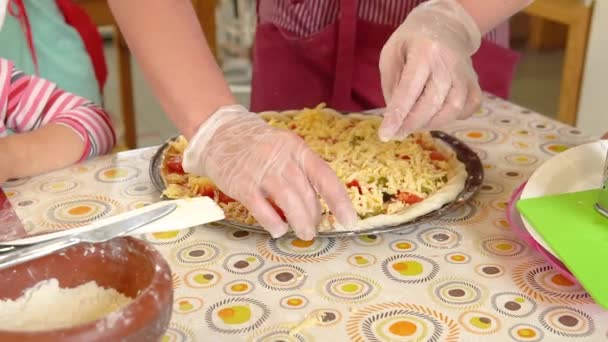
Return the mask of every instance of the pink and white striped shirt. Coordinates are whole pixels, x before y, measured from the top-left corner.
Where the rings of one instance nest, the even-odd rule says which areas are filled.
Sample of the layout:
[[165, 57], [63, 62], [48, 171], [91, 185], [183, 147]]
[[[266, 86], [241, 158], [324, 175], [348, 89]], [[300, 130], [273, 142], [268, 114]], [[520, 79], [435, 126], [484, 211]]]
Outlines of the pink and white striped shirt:
[[[260, 23], [272, 23], [292, 33], [299, 38], [309, 36], [321, 30], [336, 21], [339, 15], [340, 0], [258, 0], [258, 19]], [[417, 6], [427, 0], [359, 0], [357, 15], [359, 19], [377, 24], [382, 24], [396, 27], [403, 22], [408, 14]], [[508, 48], [509, 33], [508, 24], [504, 23], [488, 33], [483, 38]]]
[[105, 111], [88, 100], [60, 89], [52, 82], [38, 77], [26, 75], [15, 67], [11, 61], [0, 58], [0, 138], [7, 136], [9, 129], [17, 133], [32, 131], [45, 125], [52, 124], [59, 124], [73, 129], [85, 142], [85, 147], [81, 160], [110, 152], [116, 142], [115, 133], [109, 116]]

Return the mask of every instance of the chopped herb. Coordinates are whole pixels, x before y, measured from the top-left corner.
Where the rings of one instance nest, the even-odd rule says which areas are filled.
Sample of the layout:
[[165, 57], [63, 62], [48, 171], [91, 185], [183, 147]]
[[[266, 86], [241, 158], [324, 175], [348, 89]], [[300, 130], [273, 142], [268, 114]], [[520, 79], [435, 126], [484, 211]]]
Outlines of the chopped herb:
[[360, 145], [361, 141], [365, 140], [364, 139], [363, 137], [359, 136], [355, 136], [353, 137], [352, 137], [349, 143], [351, 147], [354, 147]]
[[383, 177], [378, 178], [377, 182], [376, 184], [381, 187], [386, 187], [387, 183], [388, 183], [388, 179], [387, 178], [382, 176]]
[[382, 207], [375, 207], [372, 212], [361, 215], [361, 219], [362, 217], [363, 219], [375, 216], [382, 214]]
[[421, 191], [426, 194], [427, 194], [427, 195], [431, 193], [432, 191], [431, 189], [425, 186], [422, 186]]
[[447, 183], [448, 179], [448, 178], [445, 174], [443, 177], [442, 175], [441, 181], [445, 183]]
[[367, 182], [370, 183], [376, 182], [375, 181], [375, 177], [369, 177]]

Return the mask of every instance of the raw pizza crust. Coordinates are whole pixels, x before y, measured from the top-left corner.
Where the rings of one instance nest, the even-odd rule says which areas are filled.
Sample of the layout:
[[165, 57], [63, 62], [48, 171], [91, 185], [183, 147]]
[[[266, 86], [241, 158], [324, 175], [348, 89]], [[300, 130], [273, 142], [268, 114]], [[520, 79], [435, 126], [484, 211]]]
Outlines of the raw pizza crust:
[[[435, 147], [442, 153], [449, 156], [448, 182], [437, 191], [418, 203], [409, 206], [397, 213], [378, 215], [359, 220], [355, 227], [345, 227], [341, 225], [330, 215], [324, 215], [318, 228], [318, 232], [343, 231], [353, 231], [364, 230], [403, 224], [439, 209], [445, 205], [455, 200], [463, 190], [468, 176], [465, 166], [457, 159], [453, 150], [441, 140], [434, 138]], [[371, 114], [367, 115], [358, 113], [343, 114], [325, 107], [322, 111], [338, 117], [350, 117], [356, 119], [366, 119], [378, 115]], [[294, 116], [301, 112], [293, 109], [292, 111], [277, 112], [269, 111], [260, 113], [260, 116], [266, 119], [273, 117], [288, 116]], [[162, 162], [160, 169], [161, 177], [167, 187], [166, 177], [167, 173]], [[167, 147], [163, 153], [163, 160], [166, 154]], [[257, 227], [262, 227], [256, 224]]]

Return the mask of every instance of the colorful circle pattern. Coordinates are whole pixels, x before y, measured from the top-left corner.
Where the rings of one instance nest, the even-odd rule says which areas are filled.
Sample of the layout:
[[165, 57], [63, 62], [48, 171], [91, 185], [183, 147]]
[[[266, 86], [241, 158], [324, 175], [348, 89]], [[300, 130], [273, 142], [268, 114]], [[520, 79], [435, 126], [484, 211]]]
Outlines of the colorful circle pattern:
[[258, 280], [264, 288], [275, 291], [285, 291], [296, 290], [302, 287], [307, 280], [308, 276], [305, 270], [298, 266], [286, 264], [279, 264], [265, 270], [258, 275]]
[[250, 274], [260, 269], [264, 266], [264, 261], [262, 257], [257, 254], [253, 253], [249, 253], [237, 253], [229, 255], [224, 259], [223, 268], [227, 271], [234, 274]]
[[124, 194], [128, 197], [148, 196], [157, 192], [157, 191], [150, 183], [146, 182], [140, 182], [142, 183], [138, 183], [132, 184], [123, 189], [123, 194]]
[[541, 325], [547, 330], [556, 335], [563, 337], [577, 338], [591, 336], [595, 331], [595, 323], [590, 315], [578, 309], [570, 307], [561, 306], [547, 309], [540, 314], [539, 319]]
[[476, 284], [468, 280], [453, 279], [449, 278], [447, 279], [441, 279], [430, 286], [429, 290], [431, 298], [438, 303], [447, 307], [459, 309], [473, 309], [484, 304], [487, 294], [487, 290], [482, 285]]
[[75, 189], [79, 186], [79, 183], [73, 180], [67, 179], [54, 179], [56, 180], [46, 181], [40, 184], [38, 188], [41, 192], [46, 193], [57, 194], [69, 192]]
[[496, 317], [488, 313], [481, 311], [474, 310], [470, 311], [466, 311], [460, 315], [459, 320], [460, 325], [466, 330], [471, 333], [479, 335], [485, 335], [492, 334], [500, 330], [501, 327], [500, 320]]
[[295, 238], [291, 238], [287, 237], [279, 239], [269, 239], [263, 236], [258, 239], [257, 246], [259, 253], [265, 258], [276, 262], [291, 263], [305, 263], [327, 261], [333, 259], [346, 249], [349, 240], [332, 238], [315, 239], [310, 241], [306, 241]]
[[177, 230], [145, 234], [143, 238], [148, 242], [154, 245], [160, 246], [164, 246], [182, 243], [192, 236], [194, 235], [194, 228], [191, 228], [183, 230]]
[[286, 309], [300, 309], [304, 308], [308, 305], [309, 301], [307, 298], [301, 295], [288, 295], [290, 296], [283, 297], [280, 301], [280, 306]]
[[191, 341], [195, 339], [194, 333], [189, 329], [181, 325], [177, 324], [171, 324], [165, 333], [162, 339], [163, 342], [182, 342]]
[[575, 284], [559, 273], [550, 265], [542, 259], [524, 262], [513, 269], [513, 280], [518, 287], [527, 295], [540, 301], [545, 302], [569, 305], [580, 304], [589, 304], [594, 302], [587, 293], [579, 284]]
[[331, 308], [323, 308], [312, 311], [309, 315], [313, 317], [318, 317], [319, 319], [316, 325], [322, 327], [327, 327], [335, 325], [342, 320], [342, 314], [338, 310]]
[[46, 215], [40, 221], [40, 225], [53, 229], [82, 226], [91, 222], [114, 215], [122, 211], [122, 207], [120, 203], [113, 199], [104, 196], [92, 195], [82, 195], [71, 197], [52, 204], [46, 210]]
[[399, 253], [410, 252], [416, 250], [418, 246], [415, 242], [408, 240], [398, 240], [390, 243], [389, 247], [392, 250]]
[[382, 266], [383, 273], [390, 279], [399, 283], [412, 284], [417, 284], [427, 282], [435, 277], [439, 270], [439, 265], [434, 261], [428, 258], [419, 255], [409, 254], [400, 254], [389, 257], [383, 261]]
[[257, 300], [244, 297], [236, 297], [223, 300], [213, 304], [207, 310], [205, 316], [205, 320], [210, 329], [216, 332], [224, 334], [239, 334], [248, 333], [261, 327], [270, 315], [270, 311], [265, 304]]
[[521, 342], [537, 342], [543, 340], [544, 334], [542, 330], [538, 327], [527, 324], [517, 324], [509, 329], [509, 335], [514, 341]]
[[371, 266], [375, 264], [377, 260], [375, 256], [371, 254], [363, 253], [359, 253], [349, 256], [347, 260], [350, 265], [357, 267], [367, 267]]
[[252, 334], [248, 341], [255, 342], [300, 342], [313, 341], [312, 338], [303, 332], [294, 330], [297, 326], [294, 324], [287, 324], [285, 323], [265, 328]]
[[130, 166], [109, 166], [101, 169], [96, 172], [95, 177], [96, 180], [103, 183], [116, 183], [125, 182], [131, 180], [135, 178], [140, 174], [140, 170], [134, 167]]
[[440, 341], [451, 342], [459, 340], [460, 331], [457, 323], [444, 314], [435, 310], [418, 305], [396, 302], [372, 305], [356, 311], [350, 318], [346, 326], [349, 339], [355, 341], [427, 341], [436, 342]]
[[446, 262], [453, 264], [466, 264], [470, 262], [471, 261], [471, 257], [467, 254], [460, 252], [456, 252], [452, 253], [446, 254], [444, 258]]
[[371, 300], [377, 296], [381, 289], [380, 285], [375, 281], [369, 278], [360, 275], [352, 274], [339, 274], [331, 276], [327, 279], [323, 280], [318, 283], [317, 290], [322, 297], [331, 302], [342, 303], [362, 303]]
[[194, 297], [181, 297], [174, 300], [173, 308], [173, 312], [179, 314], [188, 314], [193, 313], [198, 311], [202, 308], [204, 303], [202, 299]]
[[496, 264], [480, 264], [475, 267], [475, 272], [480, 275], [484, 277], [490, 278], [494, 278], [502, 276], [505, 272], [503, 266]]
[[363, 235], [355, 237], [354, 237], [352, 241], [354, 241], [357, 245], [364, 246], [375, 246], [379, 245], [383, 242], [383, 238], [382, 235], [371, 234], [369, 235]]
[[461, 243], [462, 237], [459, 233], [449, 228], [441, 227], [433, 227], [424, 230], [418, 233], [417, 237], [420, 243], [426, 246], [431, 248], [442, 249], [449, 249], [457, 247]]
[[240, 296], [251, 293], [255, 289], [255, 285], [251, 282], [247, 280], [243, 279], [238, 279], [225, 284], [223, 290], [225, 294], [230, 295], [240, 295]]
[[197, 269], [184, 274], [184, 281], [187, 286], [191, 288], [202, 289], [209, 288], [213, 287], [219, 283], [221, 279], [221, 275], [217, 272], [209, 269]]
[[491, 298], [492, 308], [505, 316], [519, 318], [526, 317], [536, 311], [537, 305], [533, 299], [521, 293], [511, 292], [504, 292], [495, 294]]
[[467, 143], [475, 145], [488, 144], [496, 142], [499, 140], [503, 140], [503, 137], [498, 132], [490, 130], [483, 128], [466, 128], [462, 129], [458, 129], [452, 132], [454, 136]]
[[522, 166], [530, 166], [536, 164], [538, 161], [538, 157], [528, 154], [510, 154], [512, 155], [507, 155], [505, 158], [506, 161], [513, 165]]
[[441, 222], [450, 223], [459, 223], [468, 222], [475, 223], [480, 221], [486, 218], [488, 213], [486, 205], [474, 199], [467, 202], [455, 209], [442, 216], [440, 220]]
[[177, 261], [181, 264], [186, 265], [195, 265], [204, 267], [212, 264], [218, 261], [223, 253], [223, 249], [218, 245], [214, 243], [203, 241], [199, 241], [189, 245], [186, 247], [178, 247], [172, 253]]
[[501, 257], [515, 257], [523, 255], [526, 251], [525, 245], [520, 241], [504, 237], [491, 237], [481, 241], [481, 247], [483, 252], [489, 255]]
[[540, 145], [540, 149], [544, 152], [550, 155], [553, 155], [558, 154], [567, 150], [574, 146], [573, 144], [565, 142], [557, 141], [551, 141]]

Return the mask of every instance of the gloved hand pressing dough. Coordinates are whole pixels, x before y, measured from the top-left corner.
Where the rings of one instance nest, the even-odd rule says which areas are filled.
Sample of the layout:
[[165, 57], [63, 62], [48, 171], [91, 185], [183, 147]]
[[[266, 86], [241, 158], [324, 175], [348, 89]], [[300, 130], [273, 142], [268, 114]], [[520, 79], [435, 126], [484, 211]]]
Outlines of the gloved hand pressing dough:
[[349, 226], [357, 222], [357, 215], [345, 188], [328, 164], [306, 146], [305, 142], [294, 133], [269, 126], [263, 119], [239, 105], [222, 107], [206, 120], [191, 139], [184, 154], [183, 167], [186, 172], [209, 177], [224, 193], [245, 205], [260, 224], [276, 238], [287, 232], [288, 226], [274, 209], [269, 200], [274, 201], [282, 211], [298, 237], [303, 240], [310, 240], [316, 235], [316, 228], [320, 222], [321, 206], [317, 196], [317, 191], [321, 195], [336, 218], [342, 225]]
[[379, 130], [379, 136], [384, 142], [393, 139], [401, 140], [414, 131], [424, 128], [434, 128], [456, 119], [466, 118], [479, 108], [482, 95], [470, 57], [480, 47], [481, 33], [474, 20], [456, 0], [432, 0], [420, 5], [411, 12], [400, 26], [391, 36], [381, 51], [379, 66], [381, 74], [382, 88], [387, 107], [382, 124]]

